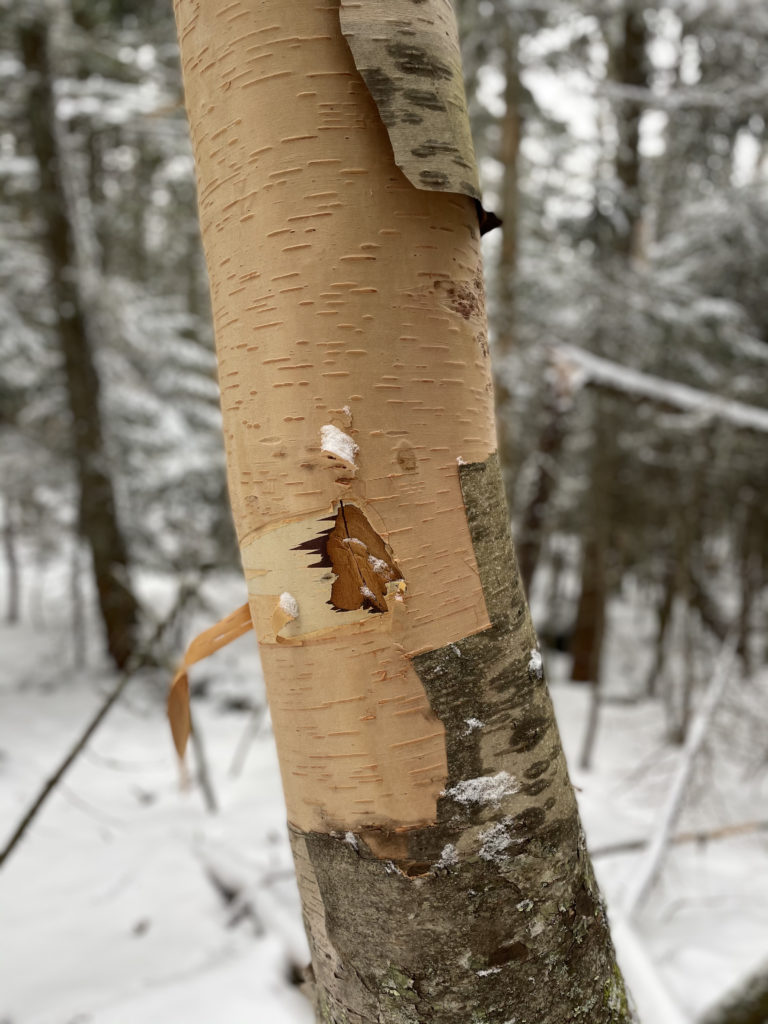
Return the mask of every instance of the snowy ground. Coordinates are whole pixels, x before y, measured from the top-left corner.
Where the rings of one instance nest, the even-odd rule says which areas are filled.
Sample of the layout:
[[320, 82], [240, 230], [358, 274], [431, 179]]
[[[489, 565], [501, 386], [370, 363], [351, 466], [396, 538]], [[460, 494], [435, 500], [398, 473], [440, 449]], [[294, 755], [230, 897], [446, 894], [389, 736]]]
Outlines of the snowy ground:
[[[207, 813], [198, 787], [181, 788], [164, 713], [161, 675], [134, 681], [0, 873], [0, 1024], [254, 1024], [312, 1024], [310, 1009], [291, 980], [291, 965], [303, 963], [306, 952], [286, 835], [280, 784], [253, 638], [248, 635], [194, 671], [195, 682], [209, 681], [193, 705], [207, 750], [220, 812]], [[768, 940], [768, 832], [674, 849], [635, 931], [655, 973], [688, 1021], [765, 956]], [[93, 653], [86, 669], [73, 670], [69, 627], [56, 612], [63, 605], [54, 580], [46, 586], [45, 622], [0, 628], [0, 844], [114, 682]], [[573, 771], [590, 845], [648, 835], [680, 753], [663, 744], [662, 714], [658, 704], [611, 703], [605, 707], [593, 772]], [[728, 756], [729, 742], [716, 736], [696, 776], [681, 827], [692, 828], [767, 817], [767, 771], [747, 771], [745, 758]], [[625, 604], [615, 610], [608, 679], [641, 680], [638, 652], [651, 625]], [[586, 690], [557, 681], [568, 668], [562, 655], [547, 660], [567, 753], [575, 761], [587, 708]], [[598, 858], [596, 868], [610, 908], [619, 909], [638, 854]], [[242, 584], [230, 579], [213, 588], [212, 599], [221, 614], [243, 601]], [[239, 777], [229, 770], [238, 742], [253, 722], [258, 727]], [[150, 599], [161, 601], [162, 583], [149, 581]], [[739, 703], [722, 714], [738, 719]], [[207, 622], [189, 623], [189, 634]]]

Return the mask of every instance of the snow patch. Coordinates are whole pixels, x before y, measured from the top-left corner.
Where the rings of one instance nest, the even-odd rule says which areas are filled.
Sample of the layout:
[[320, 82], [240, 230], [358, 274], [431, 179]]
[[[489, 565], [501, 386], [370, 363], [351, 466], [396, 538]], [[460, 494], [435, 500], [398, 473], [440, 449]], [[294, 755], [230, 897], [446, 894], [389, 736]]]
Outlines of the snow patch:
[[511, 819], [503, 819], [479, 836], [483, 841], [480, 851], [480, 856], [485, 860], [498, 862], [512, 843], [512, 839], [507, 829]]
[[466, 729], [464, 734], [467, 735], [471, 734], [474, 730], [480, 729], [484, 727], [484, 723], [476, 718], [472, 717], [465, 720]]
[[358, 851], [359, 848], [357, 838], [352, 831], [347, 831], [345, 834], [345, 841], [353, 850]]
[[448, 844], [443, 848], [439, 861], [433, 866], [436, 868], [446, 868], [458, 864], [459, 860], [459, 856], [456, 847], [452, 844]]
[[321, 450], [337, 457], [354, 466], [359, 447], [350, 436], [332, 424], [326, 424], [321, 427]]
[[445, 791], [445, 795], [462, 804], [478, 803], [482, 804], [497, 803], [504, 797], [519, 790], [519, 786], [514, 778], [504, 770], [492, 776], [483, 776], [462, 781], [450, 789]]
[[280, 595], [279, 602], [279, 608], [293, 619], [299, 618], [299, 606], [295, 597], [288, 592], [284, 592]]
[[527, 666], [529, 675], [539, 680], [543, 678], [543, 667], [542, 656], [539, 650], [533, 649], [530, 653], [530, 659]]

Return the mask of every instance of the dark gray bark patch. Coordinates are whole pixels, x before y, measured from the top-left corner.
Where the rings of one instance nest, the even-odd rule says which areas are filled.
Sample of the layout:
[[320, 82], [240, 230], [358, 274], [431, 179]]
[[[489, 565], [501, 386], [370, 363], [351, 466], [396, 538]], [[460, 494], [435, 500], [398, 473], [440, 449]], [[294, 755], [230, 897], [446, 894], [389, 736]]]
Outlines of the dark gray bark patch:
[[318, 995], [318, 1019], [328, 1024], [455, 1024], [460, 1021], [500, 1024], [515, 1019], [554, 1024], [582, 1021], [592, 1024], [628, 1024], [631, 1020], [617, 975], [603, 910], [591, 876], [578, 852], [578, 823], [572, 822], [557, 837], [533, 838], [508, 868], [475, 856], [464, 857], [453, 869], [413, 880], [393, 869], [392, 865], [355, 850], [340, 836], [292, 833], [300, 877], [308, 861], [324, 900], [322, 918], [307, 916]]
[[418, 89], [404, 90], [404, 96], [413, 106], [422, 107], [432, 110], [445, 111], [445, 105], [435, 92], [431, 90]]
[[[459, 468], [462, 492], [491, 627], [483, 632], [412, 659], [433, 709], [446, 727], [448, 778], [434, 825], [405, 831], [380, 828], [359, 832], [353, 845], [342, 835], [291, 833], [300, 880], [309, 861], [320, 899], [302, 890], [318, 991], [318, 1016], [326, 1024], [501, 1024], [514, 1020], [551, 1024], [630, 1024], [632, 1019], [616, 964], [605, 915], [587, 853], [542, 671], [529, 672], [530, 654], [537, 646], [513, 557], [497, 456]], [[466, 799], [476, 786], [480, 799]], [[510, 724], [516, 741], [510, 751]]]
[[[529, 753], [546, 741], [559, 747], [551, 706], [543, 674], [537, 678], [529, 673], [530, 652], [538, 646], [526, 608], [509, 535], [507, 507], [500, 486], [501, 475], [496, 454], [486, 462], [458, 467], [469, 527], [492, 628], [439, 650], [418, 655], [412, 662], [424, 685], [433, 710], [446, 726], [448, 770], [447, 793], [461, 781], [491, 773], [501, 766], [484, 765], [480, 749], [481, 738], [499, 732], [498, 748], [514, 754]], [[448, 797], [438, 803], [438, 820], [471, 815], [472, 807], [459, 812]], [[471, 306], [471, 295], [454, 293], [453, 299]], [[482, 721], [483, 730], [467, 730], [467, 721]]]
[[[441, 61], [436, 55], [434, 47], [430, 48], [414, 44], [395, 41], [390, 43], [386, 47], [386, 53], [392, 60], [397, 71], [403, 76], [416, 76], [432, 80], [451, 80], [454, 74], [450, 62]], [[408, 90], [404, 90], [403, 95], [407, 98]]]
[[509, 749], [516, 753], [525, 752], [535, 749], [545, 737], [550, 727], [549, 719], [542, 715], [530, 715], [515, 725], [511, 731]]
[[550, 764], [549, 759], [535, 762], [527, 768], [524, 774], [527, 779], [538, 779], [548, 768]]

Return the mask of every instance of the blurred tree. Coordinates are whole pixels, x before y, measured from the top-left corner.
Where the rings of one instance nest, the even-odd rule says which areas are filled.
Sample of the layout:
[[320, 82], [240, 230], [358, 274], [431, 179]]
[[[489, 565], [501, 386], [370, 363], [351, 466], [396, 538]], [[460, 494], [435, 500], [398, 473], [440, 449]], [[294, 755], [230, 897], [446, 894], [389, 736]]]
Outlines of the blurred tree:
[[[136, 5], [63, 2], [44, 7], [49, 26], [49, 62], [54, 70], [55, 140], [64, 170], [68, 225], [77, 257], [76, 287], [88, 329], [88, 341], [98, 374], [102, 441], [124, 543], [137, 570], [181, 572], [188, 567], [236, 564], [236, 551], [226, 498], [215, 365], [208, 315], [207, 284], [197, 228], [193, 170], [180, 92], [172, 11], [167, 4]], [[71, 562], [69, 534], [78, 527], [75, 451], [68, 445], [70, 416], [65, 374], [58, 347], [58, 309], [50, 283], [51, 266], [39, 199], [41, 184], [27, 109], [29, 101], [18, 27], [22, 10], [0, 5], [0, 223], [0, 346], [4, 375], [0, 388], [0, 490], [18, 512], [16, 533], [20, 575], [35, 574], [38, 548], [47, 560]], [[40, 588], [30, 586], [24, 590], [30, 600]], [[95, 589], [86, 585], [85, 595], [90, 605]]]
[[39, 175], [39, 196], [46, 253], [48, 257], [53, 304], [71, 418], [71, 441], [77, 472], [79, 492], [79, 528], [91, 551], [95, 582], [109, 653], [117, 666], [123, 668], [136, 648], [139, 608], [130, 586], [127, 544], [119, 523], [102, 426], [99, 378], [95, 363], [85, 306], [79, 284], [79, 270], [74, 228], [69, 215], [63, 158], [57, 138], [52, 74], [48, 50], [48, 23], [45, 15], [29, 13], [20, 19], [19, 30], [21, 49], [28, 76], [29, 98], [27, 107], [31, 138]]

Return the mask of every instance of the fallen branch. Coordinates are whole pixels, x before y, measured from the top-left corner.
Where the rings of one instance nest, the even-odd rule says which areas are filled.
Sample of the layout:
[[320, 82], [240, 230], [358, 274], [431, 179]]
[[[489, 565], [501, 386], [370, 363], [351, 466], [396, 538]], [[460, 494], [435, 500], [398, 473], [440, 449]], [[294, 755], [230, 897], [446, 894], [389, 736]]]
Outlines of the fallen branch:
[[668, 991], [656, 966], [628, 920], [620, 915], [611, 915], [611, 931], [616, 950], [618, 962], [635, 1005], [639, 1019], [648, 1024], [688, 1024], [687, 1020]]
[[[768, 830], [768, 820], [762, 820], [705, 830], [699, 830], [682, 832], [670, 838], [669, 845], [678, 845], [692, 843], [705, 843], [711, 841], [736, 837]], [[648, 844], [648, 839], [633, 839], [617, 842], [590, 849], [590, 855], [593, 859], [598, 858], [642, 851]]]
[[61, 763], [45, 784], [22, 818], [0, 854], [0, 868], [2, 867], [33, 821], [47, 800], [121, 695], [129, 682], [143, 665], [139, 665], [124, 673], [99, 710]]
[[624, 912], [630, 920], [652, 888], [661, 870], [671, 835], [680, 812], [696, 758], [703, 744], [710, 726], [730, 679], [736, 657], [737, 641], [736, 635], [732, 632], [720, 652], [704, 699], [688, 735], [674, 780], [658, 819], [655, 831], [645, 850], [638, 869], [629, 887], [624, 904]]
[[266, 705], [255, 707], [250, 715], [245, 729], [237, 745], [229, 770], [230, 777], [239, 777], [244, 767], [252, 741], [258, 736], [267, 718], [267, 709]]
[[194, 724], [190, 715], [190, 733], [197, 769], [197, 776], [206, 806], [210, 813], [218, 813], [218, 803], [212, 781], [199, 724]]
[[192, 592], [189, 584], [185, 582], [180, 587], [174, 605], [166, 618], [158, 624], [153, 634], [110, 692], [106, 699], [62, 761], [44, 785], [21, 819], [0, 853], [0, 869], [11, 854], [51, 795], [120, 697], [130, 681], [144, 668], [155, 663], [152, 653], [165, 630], [174, 622]]

